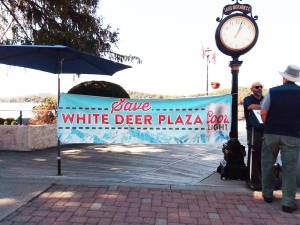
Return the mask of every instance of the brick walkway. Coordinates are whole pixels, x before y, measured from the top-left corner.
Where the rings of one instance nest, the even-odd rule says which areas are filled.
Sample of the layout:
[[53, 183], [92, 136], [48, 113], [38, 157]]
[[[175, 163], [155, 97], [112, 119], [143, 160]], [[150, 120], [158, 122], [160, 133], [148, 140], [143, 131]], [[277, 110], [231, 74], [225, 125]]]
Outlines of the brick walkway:
[[[225, 192], [176, 190], [143, 188], [116, 186], [99, 186], [95, 187], [68, 185], [54, 185], [46, 191], [11, 214], [0, 222], [1, 225], [11, 224], [16, 225], [22, 224], [29, 225], [84, 225], [90, 225], [94, 224], [107, 225], [151, 225], [165, 225], [226, 224], [230, 225], [245, 224], [267, 225], [284, 224], [300, 224], [300, 209], [292, 214], [283, 213], [280, 209], [280, 193], [276, 192], [276, 199], [274, 203], [268, 204], [263, 202], [260, 192], [255, 192], [251, 194], [243, 193]], [[297, 199], [299, 205], [300, 197], [298, 194]]]

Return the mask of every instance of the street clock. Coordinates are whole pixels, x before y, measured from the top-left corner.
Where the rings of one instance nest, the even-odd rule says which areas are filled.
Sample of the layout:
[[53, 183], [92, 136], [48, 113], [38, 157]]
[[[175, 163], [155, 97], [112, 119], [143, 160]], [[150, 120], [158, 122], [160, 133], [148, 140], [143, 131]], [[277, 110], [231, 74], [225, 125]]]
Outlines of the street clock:
[[[255, 21], [256, 17], [251, 17], [246, 14], [252, 8], [245, 8], [249, 10], [237, 10], [239, 7], [231, 7], [232, 11], [228, 10], [228, 5], [226, 9], [226, 6], [223, 11], [224, 15], [229, 14], [234, 11], [240, 11], [240, 12], [229, 15], [223, 19], [218, 18], [216, 20], [220, 22], [216, 30], [215, 36], [216, 44], [218, 48], [221, 52], [234, 58], [238, 58], [241, 55], [246, 53], [253, 48], [257, 41], [259, 32], [258, 27]], [[231, 6], [244, 6], [246, 5], [238, 4], [230, 5]]]

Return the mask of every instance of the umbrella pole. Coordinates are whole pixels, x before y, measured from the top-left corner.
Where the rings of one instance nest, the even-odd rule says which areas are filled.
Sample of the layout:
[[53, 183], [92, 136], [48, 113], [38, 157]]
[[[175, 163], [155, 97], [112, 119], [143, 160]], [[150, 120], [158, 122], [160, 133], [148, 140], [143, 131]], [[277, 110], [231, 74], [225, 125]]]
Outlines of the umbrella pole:
[[[59, 138], [58, 136], [57, 145], [57, 175], [60, 176], [62, 175], [61, 170], [61, 143]], [[60, 72], [58, 75], [58, 88], [57, 105], [57, 110], [58, 112], [60, 97]]]
[[[58, 137], [57, 144], [57, 175], [60, 176], [62, 175], [61, 170], [61, 143], [59, 138]], [[59, 63], [60, 68], [60, 72], [58, 74], [58, 88], [57, 105], [57, 112], [59, 108], [60, 98], [60, 75], [62, 72], [63, 67], [63, 63], [64, 59], [62, 58], [60, 58]], [[57, 117], [58, 119], [58, 116]]]

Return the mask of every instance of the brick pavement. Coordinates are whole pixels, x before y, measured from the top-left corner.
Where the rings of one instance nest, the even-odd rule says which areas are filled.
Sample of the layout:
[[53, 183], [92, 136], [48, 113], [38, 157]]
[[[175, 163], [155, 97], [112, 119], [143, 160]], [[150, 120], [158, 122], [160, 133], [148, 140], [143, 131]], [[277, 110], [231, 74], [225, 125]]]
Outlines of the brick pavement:
[[[269, 225], [282, 224], [300, 224], [300, 209], [292, 214], [283, 213], [280, 209], [280, 192], [276, 192], [275, 197], [275, 201], [271, 204], [264, 203], [262, 199], [261, 192], [247, 193], [226, 192], [195, 190], [175, 190], [154, 188], [115, 186], [87, 186], [65, 185], [53, 185], [47, 190], [5, 218], [0, 223], [2, 225], [73, 225], [91, 225], [95, 224], [106, 225], [168, 225], [180, 225], [211, 224], [215, 225], [222, 224], [234, 225], [243, 224]], [[298, 193], [297, 198], [299, 204], [300, 200], [300, 196]]]

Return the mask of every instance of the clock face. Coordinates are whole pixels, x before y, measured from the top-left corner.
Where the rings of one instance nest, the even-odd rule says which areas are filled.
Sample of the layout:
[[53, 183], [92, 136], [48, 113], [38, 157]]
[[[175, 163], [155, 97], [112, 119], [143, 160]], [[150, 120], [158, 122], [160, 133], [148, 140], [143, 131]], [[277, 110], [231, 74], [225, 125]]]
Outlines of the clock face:
[[255, 40], [257, 30], [253, 22], [248, 18], [244, 16], [240, 16], [238, 15], [230, 18], [224, 22], [220, 30], [220, 39], [224, 47], [225, 47], [230, 50], [235, 51], [239, 51], [245, 49], [251, 45]]

